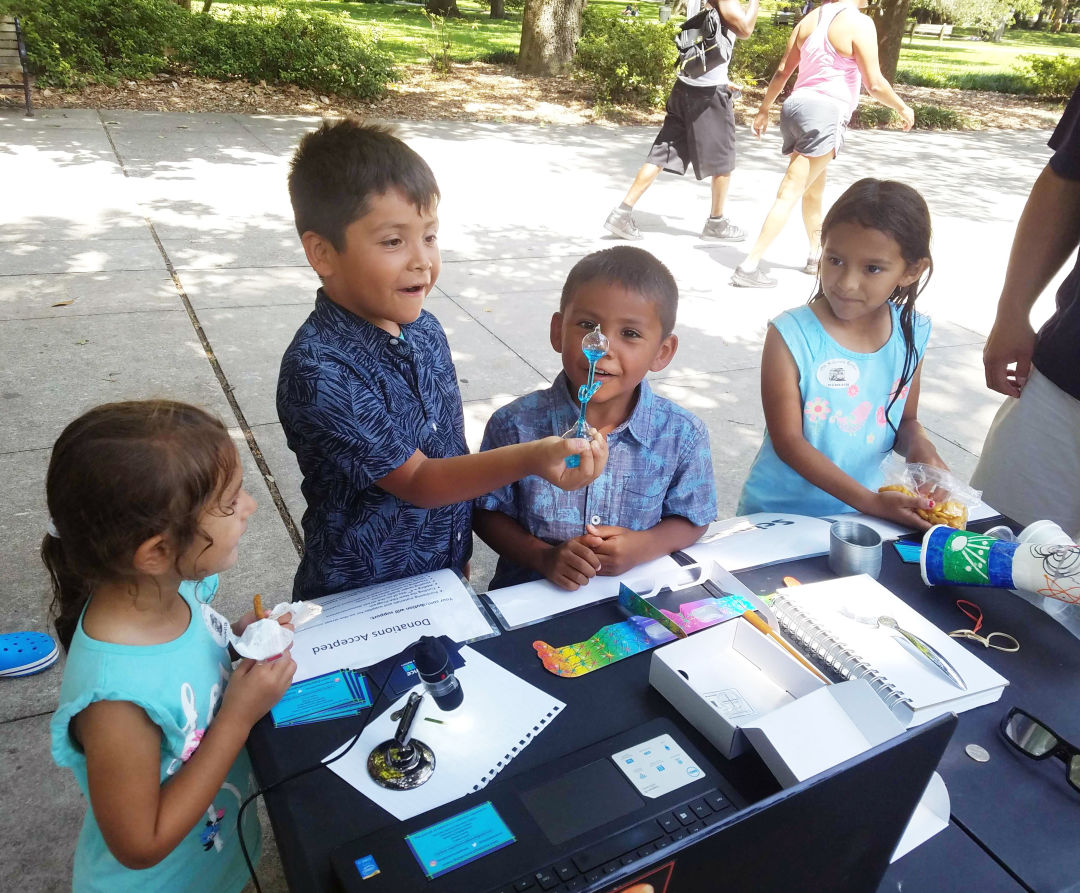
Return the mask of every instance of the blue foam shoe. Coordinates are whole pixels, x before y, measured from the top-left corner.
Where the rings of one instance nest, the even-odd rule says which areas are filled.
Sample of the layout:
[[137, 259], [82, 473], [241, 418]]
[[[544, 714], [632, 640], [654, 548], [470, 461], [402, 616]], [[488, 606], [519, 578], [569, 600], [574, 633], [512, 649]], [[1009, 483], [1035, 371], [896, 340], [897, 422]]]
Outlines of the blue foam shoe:
[[53, 665], [59, 657], [59, 648], [51, 637], [43, 633], [26, 631], [0, 635], [0, 677], [12, 677], [36, 674]]

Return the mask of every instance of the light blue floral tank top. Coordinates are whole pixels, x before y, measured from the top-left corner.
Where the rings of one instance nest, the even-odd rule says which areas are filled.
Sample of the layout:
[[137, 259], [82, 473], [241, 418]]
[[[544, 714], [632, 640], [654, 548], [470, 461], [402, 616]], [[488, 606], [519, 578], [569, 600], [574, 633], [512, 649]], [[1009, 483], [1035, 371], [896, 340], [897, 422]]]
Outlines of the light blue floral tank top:
[[[798, 367], [800, 392], [803, 403], [803, 433], [808, 442], [831, 459], [839, 467], [873, 491], [881, 484], [880, 465], [895, 441], [894, 429], [902, 417], [909, 389], [905, 384], [886, 415], [886, 410], [898, 385], [904, 362], [905, 344], [897, 306], [889, 303], [892, 325], [891, 337], [878, 351], [867, 354], [853, 352], [839, 345], [827, 333], [809, 305], [786, 311], [770, 322], [783, 339]], [[737, 513], [780, 512], [819, 516], [853, 510], [850, 506], [810, 483], [779, 458], [767, 430], [741, 494]], [[918, 362], [923, 358], [931, 327], [929, 319], [916, 313], [912, 324]]]

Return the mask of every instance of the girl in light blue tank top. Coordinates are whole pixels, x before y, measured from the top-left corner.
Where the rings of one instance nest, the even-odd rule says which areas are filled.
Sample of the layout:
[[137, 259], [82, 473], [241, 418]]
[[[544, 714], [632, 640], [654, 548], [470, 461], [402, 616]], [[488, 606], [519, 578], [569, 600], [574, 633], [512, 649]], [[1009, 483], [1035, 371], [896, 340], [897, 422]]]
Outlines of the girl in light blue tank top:
[[921, 530], [931, 526], [915, 511], [932, 507], [930, 499], [892, 491], [881, 493], [881, 462], [892, 449], [911, 461], [947, 468], [917, 418], [922, 362], [930, 331], [930, 321], [914, 311], [914, 303], [931, 273], [929, 211], [919, 193], [902, 183], [869, 179], [857, 181], [835, 203], [822, 224], [823, 253], [817, 292], [808, 305], [784, 313], [771, 321], [763, 350], [761, 387], [767, 432], [741, 492], [738, 513], [781, 512], [821, 516], [854, 509]]
[[[68, 653], [58, 708], [51, 721], [52, 754], [58, 765], [70, 767], [89, 805], [77, 843], [72, 885], [74, 891], [240, 891], [249, 879], [236, 829], [239, 807], [257, 788], [244, 743], [253, 724], [282, 696], [296, 668], [290, 656], [262, 664], [244, 660], [233, 670], [226, 634], [228, 622], [209, 606], [217, 590], [217, 573], [230, 567], [256, 502], [242, 488], [239, 457], [223, 424], [195, 407], [166, 400], [101, 405], [68, 425], [54, 446], [45, 486], [52, 521], [41, 551], [53, 583], [56, 632]], [[257, 816], [245, 814], [244, 842], [257, 860], [261, 843]], [[237, 635], [256, 617], [250, 612], [231, 626]]]

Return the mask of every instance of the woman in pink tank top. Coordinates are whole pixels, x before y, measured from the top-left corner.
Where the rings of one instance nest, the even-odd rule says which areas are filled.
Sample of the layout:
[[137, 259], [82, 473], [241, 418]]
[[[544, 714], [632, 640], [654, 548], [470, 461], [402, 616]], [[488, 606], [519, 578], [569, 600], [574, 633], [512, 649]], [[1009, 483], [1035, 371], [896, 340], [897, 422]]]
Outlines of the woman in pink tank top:
[[914, 112], [899, 98], [881, 73], [878, 62], [876, 29], [873, 20], [862, 12], [868, 0], [825, 0], [819, 9], [808, 14], [794, 28], [778, 68], [772, 78], [752, 125], [755, 135], [760, 138], [769, 125], [768, 110], [797, 68], [799, 73], [794, 90], [782, 107], [780, 128], [783, 138], [783, 153], [791, 157], [775, 201], [747, 258], [737, 267], [731, 279], [732, 286], [766, 288], [778, 283], [757, 267], [762, 256], [784, 226], [796, 203], [801, 200], [803, 218], [809, 241], [809, 253], [804, 273], [817, 275], [823, 198], [827, 164], [840, 150], [846, 125], [858, 102], [861, 83], [873, 97], [899, 113], [906, 131], [914, 124]]

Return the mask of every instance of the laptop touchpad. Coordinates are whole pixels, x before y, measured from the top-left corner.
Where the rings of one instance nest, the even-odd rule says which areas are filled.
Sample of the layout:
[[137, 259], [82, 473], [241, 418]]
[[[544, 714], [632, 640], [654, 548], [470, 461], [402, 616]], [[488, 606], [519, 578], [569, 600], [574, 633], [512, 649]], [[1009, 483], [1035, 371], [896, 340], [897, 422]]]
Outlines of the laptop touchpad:
[[624, 776], [609, 760], [600, 759], [572, 771], [552, 781], [523, 793], [521, 798], [529, 813], [540, 827], [551, 844], [558, 845], [590, 830], [629, 813], [646, 803], [633, 789]]

